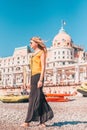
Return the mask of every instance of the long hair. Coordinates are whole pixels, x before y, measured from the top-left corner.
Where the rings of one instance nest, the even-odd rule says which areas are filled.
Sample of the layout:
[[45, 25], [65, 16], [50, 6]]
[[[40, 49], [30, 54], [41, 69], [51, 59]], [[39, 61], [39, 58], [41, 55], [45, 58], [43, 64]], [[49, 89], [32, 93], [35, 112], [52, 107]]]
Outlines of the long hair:
[[33, 37], [30, 39], [38, 44], [38, 48], [44, 51], [45, 55], [47, 53], [47, 49], [44, 43], [44, 39], [43, 41], [40, 37]]

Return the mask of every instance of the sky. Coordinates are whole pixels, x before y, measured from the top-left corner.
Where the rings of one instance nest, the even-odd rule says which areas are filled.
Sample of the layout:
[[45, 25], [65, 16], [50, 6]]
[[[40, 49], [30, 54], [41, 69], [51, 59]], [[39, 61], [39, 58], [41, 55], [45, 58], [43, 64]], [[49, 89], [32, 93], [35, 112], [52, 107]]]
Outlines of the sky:
[[85, 49], [86, 52], [87, 48], [87, 0], [0, 0], [0, 57], [5, 57], [12, 56], [14, 52], [14, 49], [20, 47], [29, 45], [29, 43], [30, 39], [34, 36], [38, 36], [40, 37], [47, 42], [45, 43], [47, 47], [51, 47], [52, 45], [53, 38], [58, 34], [61, 27], [61, 20], [63, 20], [67, 23], [66, 24], [64, 27], [65, 31], [69, 34], [76, 45], [79, 45]]

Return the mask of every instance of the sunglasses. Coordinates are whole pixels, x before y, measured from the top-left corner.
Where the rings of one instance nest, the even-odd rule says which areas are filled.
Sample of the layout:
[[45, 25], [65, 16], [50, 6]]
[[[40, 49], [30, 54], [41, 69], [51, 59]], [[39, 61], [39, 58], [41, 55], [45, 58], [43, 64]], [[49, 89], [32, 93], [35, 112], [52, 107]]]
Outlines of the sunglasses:
[[33, 42], [30, 42], [31, 45]]
[[31, 41], [30, 44], [32, 44], [34, 42], [38, 44], [39, 43], [35, 41]]
[[30, 44], [34, 43], [32, 42], [34, 41], [30, 41]]

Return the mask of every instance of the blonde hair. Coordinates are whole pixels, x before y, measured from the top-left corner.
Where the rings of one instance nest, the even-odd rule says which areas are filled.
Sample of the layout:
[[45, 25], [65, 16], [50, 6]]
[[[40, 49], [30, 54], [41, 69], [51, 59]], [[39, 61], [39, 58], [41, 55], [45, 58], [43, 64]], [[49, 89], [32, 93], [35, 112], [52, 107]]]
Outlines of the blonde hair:
[[30, 39], [38, 44], [38, 48], [42, 50], [46, 53], [47, 53], [47, 50], [43, 40], [39, 37], [33, 37]]

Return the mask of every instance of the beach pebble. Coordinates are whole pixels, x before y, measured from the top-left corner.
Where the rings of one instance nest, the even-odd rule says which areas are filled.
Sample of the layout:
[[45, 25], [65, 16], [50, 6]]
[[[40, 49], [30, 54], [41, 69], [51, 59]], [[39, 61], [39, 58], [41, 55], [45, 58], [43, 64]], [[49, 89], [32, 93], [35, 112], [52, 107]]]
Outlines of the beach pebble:
[[[42, 129], [45, 130], [87, 130], [87, 98], [85, 97], [81, 97], [74, 96], [70, 97], [67, 97], [71, 100], [67, 102], [49, 102], [50, 105], [53, 110], [54, 114], [54, 118], [46, 123], [47, 127]], [[25, 120], [27, 112], [28, 107], [28, 103], [4, 103], [0, 102], [0, 130], [25, 130], [25, 129], [21, 127], [20, 126]], [[39, 130], [38, 125], [37, 127], [38, 122], [31, 122], [31, 126], [30, 128], [26, 128], [28, 130], [28, 129], [35, 130]]]

